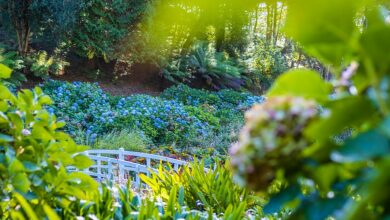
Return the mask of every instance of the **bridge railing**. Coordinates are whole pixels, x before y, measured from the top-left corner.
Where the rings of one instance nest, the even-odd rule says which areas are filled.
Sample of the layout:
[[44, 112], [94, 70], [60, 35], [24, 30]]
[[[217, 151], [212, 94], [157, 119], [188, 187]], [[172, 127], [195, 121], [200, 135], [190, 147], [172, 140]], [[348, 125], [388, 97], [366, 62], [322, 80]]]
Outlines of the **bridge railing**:
[[129, 179], [139, 187], [141, 183], [139, 175], [142, 173], [147, 175], [156, 170], [160, 163], [165, 164], [169, 164], [173, 169], [178, 170], [180, 166], [186, 165], [187, 162], [163, 156], [131, 151], [125, 151], [123, 148], [118, 150], [90, 150], [85, 152], [86, 155], [96, 163], [88, 169], [83, 170], [83, 172], [99, 180], [109, 179], [115, 182], [124, 183], [128, 181]]

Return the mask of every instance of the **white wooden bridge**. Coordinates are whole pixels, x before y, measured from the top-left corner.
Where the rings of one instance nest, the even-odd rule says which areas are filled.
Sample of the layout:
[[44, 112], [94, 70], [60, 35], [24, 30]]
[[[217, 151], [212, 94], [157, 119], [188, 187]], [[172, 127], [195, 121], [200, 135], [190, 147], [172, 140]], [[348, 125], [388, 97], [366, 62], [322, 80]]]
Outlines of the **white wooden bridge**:
[[119, 183], [126, 183], [130, 179], [138, 187], [141, 183], [139, 175], [142, 173], [148, 175], [152, 172], [157, 170], [156, 168], [161, 164], [169, 164], [173, 169], [178, 170], [180, 166], [186, 165], [187, 162], [167, 157], [139, 152], [125, 151], [124, 149], [117, 150], [91, 150], [84, 152], [88, 157], [96, 163], [89, 168], [81, 171], [99, 180], [107, 179]]

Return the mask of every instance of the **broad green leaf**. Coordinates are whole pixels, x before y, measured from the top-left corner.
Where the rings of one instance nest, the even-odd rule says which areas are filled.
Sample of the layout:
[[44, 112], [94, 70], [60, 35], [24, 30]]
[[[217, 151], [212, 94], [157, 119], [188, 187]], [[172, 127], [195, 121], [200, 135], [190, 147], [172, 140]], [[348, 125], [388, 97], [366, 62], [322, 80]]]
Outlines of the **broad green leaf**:
[[355, 37], [358, 30], [355, 22], [356, 14], [363, 0], [318, 0], [314, 1], [302, 0], [295, 0], [293, 1], [288, 1], [288, 11], [286, 27], [287, 34], [302, 45], [309, 53], [327, 62], [336, 66], [340, 66], [342, 60], [345, 60], [345, 56], [351, 53], [351, 45], [356, 40]]
[[288, 203], [289, 203], [294, 200], [298, 198], [297, 197], [301, 195], [301, 191], [299, 187], [294, 185], [292, 185], [273, 196], [271, 198], [267, 205], [263, 208], [264, 213], [268, 214], [272, 214], [278, 212]]
[[87, 168], [94, 164], [94, 162], [87, 156], [83, 154], [78, 154], [80, 155], [76, 155], [73, 159], [74, 159], [74, 165], [76, 168], [83, 169]]
[[26, 174], [24, 173], [16, 173], [12, 178], [12, 184], [15, 189], [26, 194], [30, 187], [30, 182]]
[[0, 85], [0, 98], [3, 99], [10, 99], [12, 97], [12, 93], [10, 92], [8, 88], [2, 85]]
[[271, 88], [268, 92], [268, 96], [276, 96], [285, 95], [298, 96], [306, 98], [314, 99], [320, 101], [325, 101], [328, 97], [331, 91], [331, 85], [322, 79], [318, 73], [314, 71], [303, 69], [298, 70], [293, 70], [286, 73], [279, 77]]
[[0, 142], [10, 142], [14, 141], [13, 137], [5, 134], [1, 134], [0, 132]]
[[37, 164], [27, 161], [23, 161], [23, 165], [26, 170], [26, 171], [30, 172], [34, 172], [39, 170], [41, 169]]
[[338, 175], [338, 171], [339, 167], [335, 164], [331, 163], [329, 164], [321, 165], [321, 166], [315, 169], [312, 175], [313, 175], [313, 178], [318, 185], [320, 190], [323, 190], [321, 191], [326, 192], [330, 190], [333, 183], [336, 179]]
[[376, 158], [383, 155], [390, 154], [390, 146], [389, 139], [382, 134], [377, 130], [373, 130], [366, 132], [359, 135], [355, 138], [346, 142], [341, 148], [336, 151], [332, 153], [331, 157], [333, 161], [340, 162], [349, 162], [364, 161]]
[[9, 78], [11, 76], [12, 70], [3, 64], [0, 63], [0, 78], [5, 79], [5, 78]]
[[23, 172], [25, 169], [22, 162], [21, 163], [18, 159], [14, 158], [16, 159], [13, 159], [8, 168], [9, 172], [12, 173]]
[[348, 198], [343, 196], [337, 196], [337, 195], [333, 198], [320, 198], [316, 195], [311, 196], [313, 197], [308, 196], [298, 209], [292, 214], [291, 219], [308, 219], [312, 220], [323, 219], [328, 219], [328, 217], [333, 216], [343, 208], [348, 200]]
[[53, 103], [53, 102], [49, 96], [45, 95], [39, 98], [39, 104], [44, 105], [49, 105]]
[[[387, 74], [390, 69], [390, 41], [387, 39], [390, 39], [390, 26], [385, 24], [380, 17], [378, 10], [373, 10], [368, 16], [369, 25], [362, 35], [360, 41], [361, 46], [362, 48], [361, 52], [361, 56], [369, 60], [375, 69], [376, 74], [380, 75]], [[362, 64], [366, 69], [370, 68], [364, 61]]]
[[362, 125], [366, 121], [371, 118], [372, 119], [376, 117], [376, 110], [368, 99], [361, 97], [349, 97], [334, 101], [328, 104], [330, 110], [330, 115], [311, 125], [305, 131], [307, 136], [321, 142], [338, 134], [344, 130], [344, 129]]

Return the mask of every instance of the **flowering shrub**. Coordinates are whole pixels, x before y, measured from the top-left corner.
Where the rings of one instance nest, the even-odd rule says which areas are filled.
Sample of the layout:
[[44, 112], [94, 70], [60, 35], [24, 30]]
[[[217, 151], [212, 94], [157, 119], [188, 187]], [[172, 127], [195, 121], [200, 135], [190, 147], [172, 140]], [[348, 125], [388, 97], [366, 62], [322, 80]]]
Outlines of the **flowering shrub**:
[[179, 84], [181, 85], [174, 86], [165, 90], [161, 96], [162, 97], [167, 99], [176, 100], [181, 102], [187, 105], [195, 106], [208, 105], [212, 106], [218, 110], [223, 110], [228, 109], [236, 111], [240, 111], [248, 109], [256, 103], [261, 103], [264, 101], [264, 97], [260, 96], [254, 96], [249, 93], [242, 92], [238, 92], [233, 90], [221, 90], [217, 92], [211, 92], [203, 90], [194, 89], [187, 86], [183, 84]]
[[48, 111], [55, 114], [59, 117], [66, 121], [67, 125], [64, 130], [73, 135], [79, 130], [85, 130], [87, 135], [93, 140], [96, 139], [97, 135], [106, 132], [110, 127], [113, 128], [112, 124], [113, 124], [116, 114], [110, 104], [109, 100], [109, 96], [102, 91], [97, 84], [74, 82], [72, 83], [50, 80], [43, 85], [44, 92], [51, 96], [55, 104], [53, 107], [49, 107]]
[[233, 157], [231, 162], [236, 172], [237, 179], [247, 182], [249, 185], [259, 187], [268, 187], [275, 178], [278, 168], [283, 167], [287, 169], [292, 169], [300, 165], [295, 162], [301, 155], [302, 150], [309, 146], [312, 142], [304, 136], [303, 131], [309, 124], [317, 118], [319, 114], [317, 108], [316, 102], [303, 99], [304, 98], [284, 97], [276, 97], [269, 100], [263, 104], [254, 106], [250, 111], [246, 113], [246, 124], [240, 135], [239, 142], [229, 150]]
[[50, 80], [43, 85], [43, 90], [53, 98], [55, 105], [47, 108], [49, 112], [54, 113], [68, 123], [64, 130], [75, 136], [79, 136], [80, 133], [87, 138], [89, 143], [94, 143], [97, 137], [106, 133], [128, 129], [138, 129], [148, 138], [152, 140], [156, 145], [169, 145], [174, 144], [182, 148], [190, 146], [203, 147], [209, 147], [211, 136], [215, 136], [217, 132], [225, 132], [219, 127], [234, 122], [242, 122], [242, 110], [257, 102], [261, 102], [263, 98], [245, 93], [241, 93], [229, 90], [225, 90], [218, 92], [212, 92], [194, 89], [181, 85], [168, 89], [159, 97], [153, 97], [146, 95], [135, 95], [127, 97], [112, 97], [103, 92], [97, 84], [74, 82], [73, 83]]
[[188, 112], [182, 103], [172, 100], [166, 100], [145, 95], [136, 95], [120, 99], [116, 105], [116, 108], [118, 112], [118, 122], [133, 123], [142, 130], [149, 136], [156, 140], [159, 143], [173, 143], [189, 144], [187, 140], [192, 135], [199, 135], [206, 136], [214, 127], [205, 120], [200, 119], [206, 119]]

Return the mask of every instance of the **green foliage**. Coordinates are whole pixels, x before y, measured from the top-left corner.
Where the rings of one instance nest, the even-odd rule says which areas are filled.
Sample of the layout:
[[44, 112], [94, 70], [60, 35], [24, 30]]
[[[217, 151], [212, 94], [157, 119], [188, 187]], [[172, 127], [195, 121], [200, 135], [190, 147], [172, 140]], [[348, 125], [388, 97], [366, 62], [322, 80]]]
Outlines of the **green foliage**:
[[[4, 86], [0, 85], [1, 93], [0, 97], [1, 113], [0, 128], [1, 132], [0, 139], [1, 144], [0, 151], [0, 216], [7, 218], [25, 218], [34, 219], [43, 218], [47, 216], [52, 219], [57, 218], [55, 208], [64, 209], [74, 200], [87, 199], [97, 188], [97, 184], [91, 177], [78, 172], [68, 173], [67, 169], [72, 167], [82, 169], [88, 167], [93, 163], [90, 159], [81, 154], [87, 147], [77, 145], [67, 134], [56, 130], [64, 126], [64, 122], [57, 122], [55, 116], [48, 113], [43, 107], [52, 103], [50, 98], [42, 93], [41, 88], [36, 88], [32, 91], [28, 90], [23, 90], [14, 95]], [[1, 64], [0, 73], [1, 78], [9, 77], [11, 71]]]
[[138, 0], [114, 0], [110, 1], [100, 0], [86, 0], [81, 5], [81, 10], [79, 16], [79, 21], [74, 31], [74, 35], [72, 41], [81, 55], [86, 56], [91, 59], [96, 56], [98, 57], [102, 57], [106, 60], [113, 59], [116, 51], [115, 48], [119, 46], [118, 43], [128, 34], [128, 30], [135, 22], [144, 11], [148, 1]]
[[22, 82], [24, 82], [27, 80], [23, 73], [19, 72], [24, 68], [24, 60], [18, 57], [16, 52], [9, 52], [4, 49], [0, 47], [0, 63], [12, 69], [13, 69], [13, 71], [10, 77], [4, 80], [3, 80], [5, 85], [9, 87], [16, 86], [20, 86]]
[[163, 72], [163, 76], [174, 82], [188, 82], [195, 78], [202, 79], [209, 85], [215, 88], [227, 88], [225, 87], [239, 88], [243, 82], [241, 78], [241, 74], [242, 70], [237, 63], [236, 63], [224, 53], [217, 53], [209, 48], [207, 44], [201, 43], [197, 43], [193, 48], [188, 56], [181, 57], [181, 58], [172, 62]]
[[104, 135], [98, 138], [96, 142], [92, 146], [92, 148], [97, 149], [112, 149], [116, 150], [122, 148], [129, 151], [145, 152], [147, 148], [153, 145], [152, 141], [147, 139], [140, 131], [134, 130], [122, 130], [118, 132], [112, 132]]
[[[331, 65], [337, 73], [332, 96], [328, 83], [317, 77], [315, 73], [307, 70], [298, 70], [287, 73], [278, 79], [269, 93], [271, 103], [276, 99], [287, 99], [275, 97], [293, 95], [317, 100], [323, 109], [319, 120], [306, 123], [308, 114], [302, 114], [314, 107], [301, 109], [296, 116], [295, 121], [276, 120], [266, 123], [267, 127], [283, 128], [291, 125], [290, 132], [299, 131], [294, 136], [287, 135], [276, 128], [273, 133], [261, 128], [270, 116], [277, 117], [278, 110], [287, 105], [280, 103], [267, 110], [267, 102], [261, 107], [256, 107], [251, 113], [237, 149], [232, 147], [233, 159], [237, 174], [247, 177], [246, 182], [250, 185], [263, 191], [272, 190], [268, 205], [264, 207], [265, 212], [272, 213], [284, 207], [292, 208], [291, 219], [324, 219], [329, 218], [352, 219], [360, 218], [367, 219], [385, 219], [389, 217], [389, 193], [385, 186], [389, 181], [388, 168], [390, 151], [389, 119], [389, 80], [387, 74], [390, 69], [389, 55], [386, 51], [390, 50], [389, 38], [390, 26], [386, 19], [380, 12], [380, 7], [371, 1], [315, 1], [297, 0], [289, 3], [289, 12], [286, 30], [288, 34], [300, 43], [309, 54], [315, 55], [326, 64]], [[335, 142], [333, 137], [350, 128], [354, 130], [354, 135], [341, 142]], [[279, 115], [284, 117], [301, 108], [292, 107], [298, 103], [293, 101], [288, 104], [291, 108]], [[295, 154], [284, 154], [292, 149], [301, 149]], [[251, 173], [260, 174], [262, 178], [251, 179]], [[264, 161], [267, 165], [257, 163], [265, 158], [273, 158]], [[257, 155], [248, 160], [244, 159], [248, 156]], [[246, 161], [248, 165], [241, 165], [240, 161]], [[274, 146], [278, 146], [279, 151], [272, 150]], [[278, 145], [267, 145], [270, 141]], [[286, 143], [290, 137], [295, 137]], [[302, 117], [306, 120], [297, 120]]]
[[282, 53], [282, 48], [276, 46], [265, 42], [264, 40], [259, 40], [255, 37], [252, 41], [253, 46], [248, 48], [248, 50], [243, 56], [245, 61], [248, 66], [249, 71], [245, 75], [249, 80], [249, 87], [260, 87], [262, 91], [266, 91], [272, 84], [277, 77], [282, 73], [288, 70], [287, 55]]
[[42, 40], [42, 36], [49, 38], [53, 42], [46, 41], [45, 44], [55, 45], [64, 40], [67, 41], [65, 38], [75, 23], [81, 2], [81, 0], [77, 0], [65, 2], [62, 0], [18, 0], [12, 1], [4, 0], [0, 0], [0, 15], [6, 24], [4, 27], [8, 28], [12, 27], [10, 31], [13, 35], [18, 47], [18, 51], [19, 55], [24, 56], [29, 52], [30, 46], [30, 41], [37, 39]]
[[170, 193], [175, 187], [181, 187], [184, 191], [184, 203], [192, 209], [203, 209], [208, 211], [212, 210], [213, 212], [220, 213], [228, 212], [228, 209], [241, 210], [239, 216], [243, 216], [246, 209], [251, 206], [255, 202], [245, 189], [238, 186], [233, 182], [231, 173], [227, 166], [217, 164], [213, 168], [206, 170], [203, 162], [196, 161], [189, 166], [187, 166], [178, 171], [169, 170], [160, 166], [158, 173], [152, 173], [150, 177], [142, 175], [141, 178], [152, 190], [154, 194], [162, 198], [163, 201], [169, 201]]
[[69, 63], [65, 61], [61, 58], [54, 56], [48, 56], [47, 52], [45, 51], [38, 51], [40, 52], [30, 54], [26, 57], [25, 62], [32, 74], [37, 77], [46, 79], [48, 78], [50, 74], [55, 75], [62, 75], [64, 71], [65, 67], [69, 65]]
[[285, 95], [298, 96], [312, 99], [322, 101], [327, 99], [329, 94], [331, 90], [331, 85], [323, 80], [319, 75], [319, 74], [313, 71], [300, 69], [298, 70], [292, 70], [282, 75], [278, 79], [272, 87], [268, 92], [268, 96], [277, 96], [282, 94]]
[[192, 106], [184, 106], [185, 110], [188, 112], [189, 116], [198, 118], [199, 120], [207, 123], [217, 130], [219, 129], [219, 119], [212, 114], [214, 112], [210, 111], [209, 111], [205, 108], [198, 107]]

